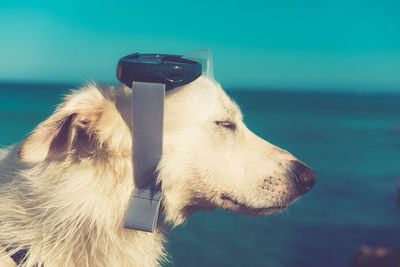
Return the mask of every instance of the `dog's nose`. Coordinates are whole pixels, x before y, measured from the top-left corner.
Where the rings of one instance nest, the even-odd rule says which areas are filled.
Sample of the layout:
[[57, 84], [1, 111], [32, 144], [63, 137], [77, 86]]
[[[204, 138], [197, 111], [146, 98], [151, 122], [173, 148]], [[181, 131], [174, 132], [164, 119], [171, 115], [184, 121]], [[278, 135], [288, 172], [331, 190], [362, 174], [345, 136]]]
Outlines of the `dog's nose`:
[[308, 167], [306, 165], [299, 161], [292, 161], [293, 166], [292, 169], [296, 177], [296, 181], [299, 189], [301, 191], [301, 195], [307, 192], [315, 185], [317, 177], [316, 176], [315, 172], [313, 171]]

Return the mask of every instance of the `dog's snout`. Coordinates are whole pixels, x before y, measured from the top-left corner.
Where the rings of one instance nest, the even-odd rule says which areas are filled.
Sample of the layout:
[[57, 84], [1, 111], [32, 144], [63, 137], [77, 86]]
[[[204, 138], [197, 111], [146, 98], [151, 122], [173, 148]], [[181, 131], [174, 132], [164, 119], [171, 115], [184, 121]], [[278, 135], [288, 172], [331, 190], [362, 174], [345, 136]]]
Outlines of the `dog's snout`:
[[294, 175], [295, 173], [296, 181], [298, 187], [302, 194], [306, 193], [307, 192], [315, 185], [317, 177], [316, 176], [315, 172], [308, 167], [306, 165], [299, 161], [294, 161], [292, 162], [293, 166], [292, 168]]

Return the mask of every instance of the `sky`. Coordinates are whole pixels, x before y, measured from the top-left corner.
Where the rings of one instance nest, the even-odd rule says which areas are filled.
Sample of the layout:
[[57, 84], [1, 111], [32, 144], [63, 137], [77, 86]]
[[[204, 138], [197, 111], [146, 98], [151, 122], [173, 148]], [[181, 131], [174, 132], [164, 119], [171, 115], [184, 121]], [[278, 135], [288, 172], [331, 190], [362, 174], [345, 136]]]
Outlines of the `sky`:
[[223, 86], [232, 88], [334, 90], [400, 91], [400, 0], [355, 1], [333, 0], [231, 1], [206, 0], [200, 1], [132, 1], [20, 0], [2, 0], [0, 4], [0, 81], [81, 83], [85, 81], [116, 82], [115, 71], [118, 58], [134, 52], [184, 54], [203, 48], [211, 48], [214, 58], [214, 76]]

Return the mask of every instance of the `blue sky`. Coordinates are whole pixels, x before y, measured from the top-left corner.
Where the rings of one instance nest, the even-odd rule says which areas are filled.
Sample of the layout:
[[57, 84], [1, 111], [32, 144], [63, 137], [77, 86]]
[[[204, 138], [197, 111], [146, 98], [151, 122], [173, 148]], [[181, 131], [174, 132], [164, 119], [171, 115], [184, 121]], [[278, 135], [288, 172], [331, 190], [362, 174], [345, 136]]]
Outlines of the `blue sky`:
[[400, 1], [395, 0], [371, 1], [315, 0], [303, 1], [209, 1], [82, 1], [70, 0], [50, 1], [2, 0], [0, 6], [0, 80], [17, 81], [80, 82], [89, 80], [115, 82], [115, 67], [119, 58], [133, 52], [155, 52], [184, 54], [200, 48], [210, 48], [214, 56], [214, 68], [216, 79], [228, 87], [306, 89], [375, 90], [387, 91], [400, 90]]

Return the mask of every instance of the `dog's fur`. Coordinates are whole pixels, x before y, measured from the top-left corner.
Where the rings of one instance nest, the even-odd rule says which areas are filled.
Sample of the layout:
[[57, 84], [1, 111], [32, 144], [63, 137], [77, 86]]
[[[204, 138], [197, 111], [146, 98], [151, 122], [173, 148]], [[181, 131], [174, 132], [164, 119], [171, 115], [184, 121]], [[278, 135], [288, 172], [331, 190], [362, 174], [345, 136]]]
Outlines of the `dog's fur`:
[[21, 249], [29, 250], [23, 266], [157, 266], [165, 255], [163, 248], [164, 237], [169, 228], [183, 223], [196, 211], [220, 208], [252, 215], [267, 215], [283, 209], [303, 193], [296, 184], [293, 163], [298, 160], [286, 152], [254, 135], [244, 124], [238, 106], [233, 103], [216, 82], [200, 77], [194, 82], [168, 92], [165, 103], [164, 144], [158, 177], [163, 189], [162, 216], [155, 232], [151, 233], [129, 230], [122, 227], [125, 212], [134, 186], [133, 182], [131, 152], [132, 141], [129, 129], [121, 117], [114, 103], [104, 97], [95, 84], [89, 85], [67, 96], [65, 100], [49, 118], [38, 126], [26, 140], [20, 144], [0, 151], [0, 255], [11, 255]]

